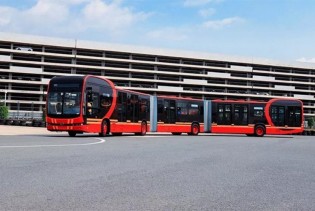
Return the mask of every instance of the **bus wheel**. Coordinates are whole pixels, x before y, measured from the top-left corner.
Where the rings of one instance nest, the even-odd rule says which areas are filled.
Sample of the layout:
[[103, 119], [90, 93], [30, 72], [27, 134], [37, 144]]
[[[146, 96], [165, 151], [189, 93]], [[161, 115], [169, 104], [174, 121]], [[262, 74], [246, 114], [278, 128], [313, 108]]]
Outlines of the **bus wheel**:
[[75, 137], [77, 133], [73, 131], [68, 131], [69, 136], [71, 137]]
[[199, 125], [195, 123], [193, 123], [191, 127], [191, 132], [187, 134], [190, 135], [198, 135], [199, 133]]
[[255, 128], [255, 136], [261, 137], [265, 135], [265, 127], [261, 125], [257, 125]]
[[142, 136], [146, 135], [147, 131], [147, 126], [146, 122], [142, 122], [141, 125], [141, 134]]
[[141, 132], [134, 133], [136, 134], [134, 135], [139, 135], [143, 136], [146, 135], [147, 131], [147, 126], [146, 122], [142, 122], [141, 125]]
[[100, 137], [103, 137], [107, 135], [108, 129], [108, 124], [106, 120], [103, 120], [101, 127], [101, 132], [99, 134]]
[[181, 135], [183, 133], [179, 132], [172, 132], [172, 135]]

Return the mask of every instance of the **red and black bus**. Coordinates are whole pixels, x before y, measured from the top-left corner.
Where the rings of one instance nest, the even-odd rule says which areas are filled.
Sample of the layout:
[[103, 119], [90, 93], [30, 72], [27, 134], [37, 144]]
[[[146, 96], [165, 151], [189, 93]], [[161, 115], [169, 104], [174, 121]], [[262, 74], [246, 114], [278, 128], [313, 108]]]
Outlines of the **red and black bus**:
[[211, 101], [212, 110], [211, 121], [209, 129], [209, 132], [216, 133], [235, 133], [259, 136], [262, 136], [266, 134], [295, 134], [303, 132], [303, 105], [302, 101], [294, 99], [272, 99], [267, 102], [253, 101], [242, 101], [220, 100], [215, 100]]
[[145, 135], [147, 131], [156, 132], [170, 132], [175, 135], [186, 133], [190, 135], [196, 135], [200, 132], [213, 133], [235, 133], [259, 136], [267, 134], [290, 134], [301, 133], [303, 130], [303, 105], [300, 100], [292, 99], [272, 99], [267, 102], [253, 101], [207, 100], [166, 96], [154, 96], [142, 93], [117, 88], [112, 82], [104, 77], [90, 76], [64, 76], [51, 79], [48, 89], [47, 102], [47, 115], [46, 119], [47, 125], [47, 129], [51, 131], [67, 131], [70, 136], [74, 136], [78, 133], [99, 133], [100, 136], [104, 136], [110, 133], [114, 135], [120, 135], [123, 133], [134, 133], [140, 135]]
[[46, 119], [47, 125], [47, 129], [51, 131], [67, 131], [70, 136], [74, 136], [78, 133], [99, 133], [100, 136], [105, 136], [110, 132], [115, 135], [119, 135], [124, 132], [140, 134], [142, 135], [146, 134], [149, 122], [150, 95], [121, 89], [117, 89], [111, 81], [103, 77], [87, 76], [67, 76], [63, 77], [54, 77], [49, 83], [47, 99], [47, 115]]

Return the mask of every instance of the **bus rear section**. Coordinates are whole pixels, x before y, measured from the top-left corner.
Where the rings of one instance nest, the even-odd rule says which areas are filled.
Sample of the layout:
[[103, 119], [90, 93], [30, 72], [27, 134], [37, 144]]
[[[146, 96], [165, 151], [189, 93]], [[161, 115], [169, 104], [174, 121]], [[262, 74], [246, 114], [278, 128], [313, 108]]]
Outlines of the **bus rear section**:
[[175, 135], [181, 135], [182, 133], [186, 133], [190, 135], [198, 135], [199, 132], [204, 132], [204, 101], [196, 99], [175, 97], [165, 96], [151, 96], [151, 132], [169, 132]]
[[266, 128], [266, 134], [298, 134], [303, 132], [304, 128], [304, 116], [303, 105], [302, 101], [294, 99], [271, 99], [266, 105], [265, 111], [268, 124]]
[[303, 106], [301, 101], [294, 99], [272, 99], [267, 102], [253, 101], [243, 101], [221, 100], [215, 100], [211, 101], [212, 106], [211, 121], [209, 131], [213, 133], [245, 134], [249, 136], [263, 136], [266, 134], [282, 135], [280, 134], [293, 134], [303, 132]]

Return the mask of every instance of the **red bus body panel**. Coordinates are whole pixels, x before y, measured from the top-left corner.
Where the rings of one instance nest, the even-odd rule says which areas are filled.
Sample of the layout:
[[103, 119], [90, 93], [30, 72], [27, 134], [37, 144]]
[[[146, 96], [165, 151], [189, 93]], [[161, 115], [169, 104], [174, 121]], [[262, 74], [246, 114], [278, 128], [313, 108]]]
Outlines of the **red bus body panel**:
[[[83, 121], [76, 120], [80, 118], [72, 119], [47, 118], [47, 130], [52, 131], [72, 131], [90, 133], [100, 133], [101, 131], [101, 124], [102, 120], [100, 119], [94, 119], [88, 120], [87, 124], [81, 124], [77, 123]], [[110, 131], [114, 133], [132, 133], [141, 132], [141, 122], [136, 123], [120, 122], [110, 121]], [[148, 131], [150, 127], [148, 123], [147, 128]]]
[[[110, 131], [113, 133], [136, 133], [141, 132], [141, 122], [136, 123], [130, 122], [131, 123], [125, 122], [117, 122], [111, 121], [110, 126]], [[147, 131], [149, 131], [150, 125], [151, 124], [147, 124]]]
[[242, 126], [236, 125], [238, 126], [226, 125], [212, 125], [211, 129], [211, 133], [219, 133], [236, 134], [253, 134], [254, 132], [254, 126]]
[[266, 127], [266, 134], [275, 135], [286, 135], [302, 133], [304, 129], [299, 127], [276, 127], [272, 126], [270, 127]]
[[[222, 125], [217, 125], [213, 126], [212, 124], [211, 133], [217, 133], [236, 134], [253, 134], [254, 132], [254, 125], [250, 126], [242, 126]], [[280, 127], [270, 126], [266, 126], [266, 134], [269, 135], [284, 135], [297, 134], [303, 132], [303, 131], [304, 130], [299, 127]]]

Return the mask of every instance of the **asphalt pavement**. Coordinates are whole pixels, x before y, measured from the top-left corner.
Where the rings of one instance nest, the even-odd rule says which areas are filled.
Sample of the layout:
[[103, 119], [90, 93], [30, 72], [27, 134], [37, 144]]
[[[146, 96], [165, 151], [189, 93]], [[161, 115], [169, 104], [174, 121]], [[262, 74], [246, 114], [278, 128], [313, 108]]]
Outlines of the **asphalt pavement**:
[[108, 137], [101, 138], [95, 135], [82, 135], [71, 139], [66, 133], [51, 133], [43, 130], [9, 135], [0, 135], [0, 210], [315, 210], [315, 142], [311, 136], [268, 136], [260, 138], [237, 135], [219, 135], [205, 134], [198, 136], [176, 136], [161, 134], [157, 135]]

